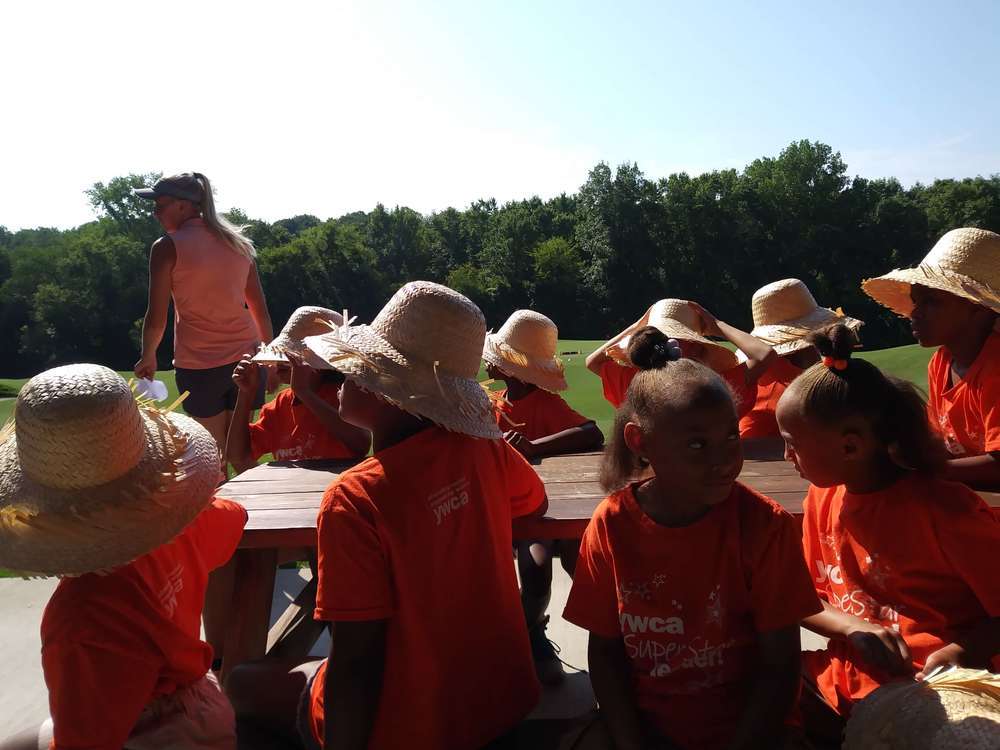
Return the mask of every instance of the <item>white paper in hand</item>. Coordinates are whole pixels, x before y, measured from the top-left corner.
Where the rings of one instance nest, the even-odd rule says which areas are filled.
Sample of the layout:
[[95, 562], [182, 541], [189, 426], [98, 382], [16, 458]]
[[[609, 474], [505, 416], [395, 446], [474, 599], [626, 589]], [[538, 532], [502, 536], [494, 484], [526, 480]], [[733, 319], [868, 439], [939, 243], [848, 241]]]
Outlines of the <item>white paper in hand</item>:
[[166, 385], [161, 381], [157, 380], [153, 381], [146, 378], [141, 378], [137, 380], [136, 389], [138, 394], [156, 401], [161, 401], [167, 398], [168, 393]]

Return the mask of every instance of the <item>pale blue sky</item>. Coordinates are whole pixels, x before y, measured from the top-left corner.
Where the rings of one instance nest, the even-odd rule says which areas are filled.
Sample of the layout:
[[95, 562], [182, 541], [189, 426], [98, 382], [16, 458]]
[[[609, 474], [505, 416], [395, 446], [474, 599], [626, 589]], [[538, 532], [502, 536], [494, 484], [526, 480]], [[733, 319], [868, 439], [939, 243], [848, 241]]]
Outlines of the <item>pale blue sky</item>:
[[130, 172], [202, 170], [216, 183], [219, 203], [271, 220], [306, 211], [326, 218], [384, 203], [408, 205], [426, 213], [488, 196], [503, 200], [576, 191], [594, 163], [636, 161], [649, 177], [741, 166], [801, 138], [824, 141], [842, 153], [852, 174], [899, 177], [904, 183], [1000, 172], [1000, 2], [923, 3], [669, 2], [384, 2], [332, 3], [124, 2], [68, 3], [37, 0], [0, 11], [6, 42], [0, 49], [5, 114], [0, 120], [0, 223], [12, 228], [37, 225], [70, 226], [92, 218], [82, 191], [93, 182]]

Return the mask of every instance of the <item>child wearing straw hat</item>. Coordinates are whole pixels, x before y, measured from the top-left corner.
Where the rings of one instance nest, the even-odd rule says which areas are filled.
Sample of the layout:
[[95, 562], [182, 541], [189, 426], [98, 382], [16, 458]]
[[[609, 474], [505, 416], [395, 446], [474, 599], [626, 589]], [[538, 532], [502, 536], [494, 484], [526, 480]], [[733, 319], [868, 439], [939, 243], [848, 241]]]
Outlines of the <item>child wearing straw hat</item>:
[[993, 487], [1000, 485], [1000, 332], [997, 325], [1000, 314], [1000, 235], [978, 228], [959, 228], [945, 233], [916, 268], [898, 269], [880, 277], [864, 281], [861, 288], [877, 302], [910, 319], [913, 333], [922, 347], [939, 347], [928, 364], [929, 415], [944, 437], [953, 457], [948, 463], [948, 477], [974, 486]]
[[[774, 355], [770, 347], [752, 336], [719, 320], [697, 303], [678, 299], [663, 299], [652, 305], [640, 319], [600, 346], [586, 358], [586, 367], [602, 379], [604, 396], [616, 408], [623, 402], [628, 385], [639, 370], [627, 359], [627, 350], [631, 336], [648, 325], [656, 328], [667, 336], [680, 342], [683, 355], [706, 365], [718, 373], [733, 391], [738, 412], [742, 416], [752, 408], [755, 396], [754, 388], [758, 379], [769, 366]], [[745, 353], [747, 361], [741, 364], [733, 351], [711, 340], [708, 335], [725, 339]]]
[[[363, 457], [370, 447], [370, 436], [367, 431], [345, 422], [339, 417], [339, 389], [344, 377], [335, 371], [311, 367], [303, 341], [306, 336], [324, 333], [344, 322], [340, 314], [322, 307], [301, 307], [294, 312], [277, 338], [252, 358], [245, 356], [233, 371], [233, 380], [240, 390], [229, 435], [228, 460], [239, 473], [253, 467], [263, 454], [272, 454], [275, 460], [352, 459]], [[273, 401], [262, 406], [257, 421], [249, 422], [255, 393], [259, 390], [261, 366], [276, 368], [278, 381], [291, 386], [279, 392]]]
[[946, 665], [985, 668], [1000, 650], [1000, 579], [996, 576], [995, 555], [1000, 542], [1000, 525], [984, 501], [965, 485], [940, 478], [947, 451], [926, 417], [925, 404], [912, 383], [885, 375], [869, 362], [852, 358], [854, 335], [843, 323], [809, 335], [823, 359], [792, 382], [781, 397], [776, 414], [789, 459], [811, 484], [804, 504], [803, 547], [817, 592], [823, 600], [823, 612], [805, 619], [802, 625], [830, 639], [827, 649], [804, 653], [804, 671], [812, 687], [806, 695], [820, 699], [803, 703], [809, 726], [833, 723], [830, 710], [847, 717], [855, 703], [883, 683], [921, 676]]
[[[574, 411], [557, 392], [567, 390], [567, 385], [562, 364], [556, 357], [558, 330], [554, 322], [546, 316], [531, 310], [518, 310], [511, 315], [497, 333], [487, 335], [482, 355], [490, 378], [503, 381], [507, 388], [494, 394], [497, 408], [497, 420], [506, 441], [528, 457], [598, 449], [603, 443], [603, 435], [595, 422]], [[579, 540], [531, 540], [517, 542], [517, 560], [521, 583], [521, 599], [525, 614], [537, 673], [543, 684], [558, 684], [564, 677], [562, 664], [546, 634], [547, 619], [545, 612], [551, 597], [552, 558], [557, 552], [565, 570], [572, 576]]]
[[779, 432], [774, 412], [781, 395], [792, 380], [819, 360], [819, 354], [806, 338], [811, 332], [824, 328], [835, 322], [842, 322], [855, 333], [863, 322], [844, 316], [841, 312], [819, 306], [808, 287], [799, 279], [783, 279], [766, 285], [755, 292], [752, 299], [752, 311], [754, 327], [750, 335], [772, 347], [776, 356], [756, 384], [756, 396], [751, 409], [740, 421], [740, 438], [777, 437]]
[[544, 486], [525, 458], [501, 439], [489, 397], [477, 381], [486, 330], [485, 319], [476, 305], [455, 291], [429, 281], [404, 284], [369, 325], [347, 326], [304, 340], [310, 350], [346, 375], [339, 408], [343, 419], [372, 431], [374, 455], [340, 475], [327, 490], [318, 517], [318, 584], [316, 618], [334, 623], [330, 659], [294, 667], [266, 660], [236, 669], [227, 685], [239, 720], [268, 727], [277, 737], [293, 741], [297, 732], [306, 748], [351, 746], [378, 749], [453, 750], [480, 748], [514, 727], [534, 706], [540, 694], [510, 560], [512, 517], [545, 512]]
[[236, 748], [234, 713], [209, 671], [213, 649], [200, 639], [200, 619], [210, 572], [227, 562], [240, 540], [247, 513], [236, 503], [211, 498], [219, 478], [218, 448], [209, 433], [192, 419], [136, 401], [127, 383], [115, 372], [99, 365], [76, 364], [45, 371], [28, 381], [17, 396], [13, 424], [0, 439], [0, 566], [31, 574], [63, 576], [46, 607], [41, 621], [42, 661], [52, 717], [38, 730], [0, 744], [3, 750], [53, 748]]

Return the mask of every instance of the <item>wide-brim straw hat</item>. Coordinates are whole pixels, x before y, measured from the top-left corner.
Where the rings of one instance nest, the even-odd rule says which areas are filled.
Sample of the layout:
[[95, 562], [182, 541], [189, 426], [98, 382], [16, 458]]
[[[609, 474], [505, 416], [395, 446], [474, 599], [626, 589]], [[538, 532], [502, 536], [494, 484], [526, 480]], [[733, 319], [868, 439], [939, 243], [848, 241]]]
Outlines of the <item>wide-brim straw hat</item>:
[[854, 707], [845, 731], [844, 750], [955, 750], [967, 748], [1000, 748], [1000, 676], [983, 670], [952, 668], [932, 676], [924, 682], [904, 681], [887, 684], [874, 691]]
[[567, 390], [563, 365], [556, 355], [558, 336], [558, 329], [554, 322], [543, 314], [530, 310], [517, 310], [508, 319], [497, 333], [487, 333], [482, 354], [483, 359], [514, 378], [552, 392]]
[[30, 575], [76, 575], [111, 569], [127, 563], [171, 540], [208, 504], [221, 476], [217, 444], [208, 432], [191, 418], [155, 408], [150, 401], [137, 402], [128, 384], [115, 372], [97, 364], [74, 364], [45, 371], [25, 383], [16, 399], [13, 424], [0, 435], [0, 566]]
[[810, 343], [805, 339], [808, 334], [834, 323], [842, 323], [855, 332], [861, 327], [862, 321], [846, 316], [840, 311], [819, 306], [808, 287], [799, 279], [783, 279], [763, 286], [754, 293], [752, 300], [752, 310], [754, 325], [751, 335], [771, 346], [779, 356], [810, 347]]
[[[702, 359], [705, 364], [717, 372], [725, 372], [740, 364], [734, 351], [706, 337], [703, 330], [701, 318], [687, 300], [668, 298], [657, 301], [649, 311], [648, 325], [655, 327], [669, 338], [703, 344], [705, 348]], [[631, 337], [627, 336], [607, 351], [608, 355], [623, 364], [632, 365], [626, 354]]]
[[251, 360], [261, 364], [285, 364], [289, 362], [288, 353], [300, 356], [307, 355], [304, 339], [308, 336], [319, 335], [329, 331], [332, 325], [339, 326], [343, 324], [344, 320], [341, 314], [326, 308], [314, 306], [304, 306], [298, 308], [293, 312], [277, 337], [264, 347]]
[[364, 389], [377, 394], [406, 411], [425, 418], [449, 430], [477, 437], [493, 439], [501, 437], [491, 400], [477, 380], [486, 331], [485, 319], [479, 308], [469, 299], [448, 287], [425, 281], [407, 283], [396, 292], [370, 325], [339, 326], [322, 335], [307, 337], [304, 344], [330, 369], [336, 369]]
[[949, 231], [942, 236], [919, 265], [914, 268], [894, 270], [880, 277], [864, 280], [861, 288], [876, 301], [904, 317], [910, 317], [914, 306], [910, 296], [911, 289], [914, 284], [950, 293], [1000, 313], [1000, 235], [990, 231], [974, 228], [960, 228]]

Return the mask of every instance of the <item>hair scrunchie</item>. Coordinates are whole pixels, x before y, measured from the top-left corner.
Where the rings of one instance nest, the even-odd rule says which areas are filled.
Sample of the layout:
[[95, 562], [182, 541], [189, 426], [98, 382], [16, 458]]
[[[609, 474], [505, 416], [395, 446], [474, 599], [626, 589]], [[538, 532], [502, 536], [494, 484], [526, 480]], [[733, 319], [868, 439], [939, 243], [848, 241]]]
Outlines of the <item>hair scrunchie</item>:
[[847, 370], [848, 365], [848, 359], [837, 359], [831, 356], [823, 356], [822, 361], [823, 365], [830, 369], [841, 371]]

